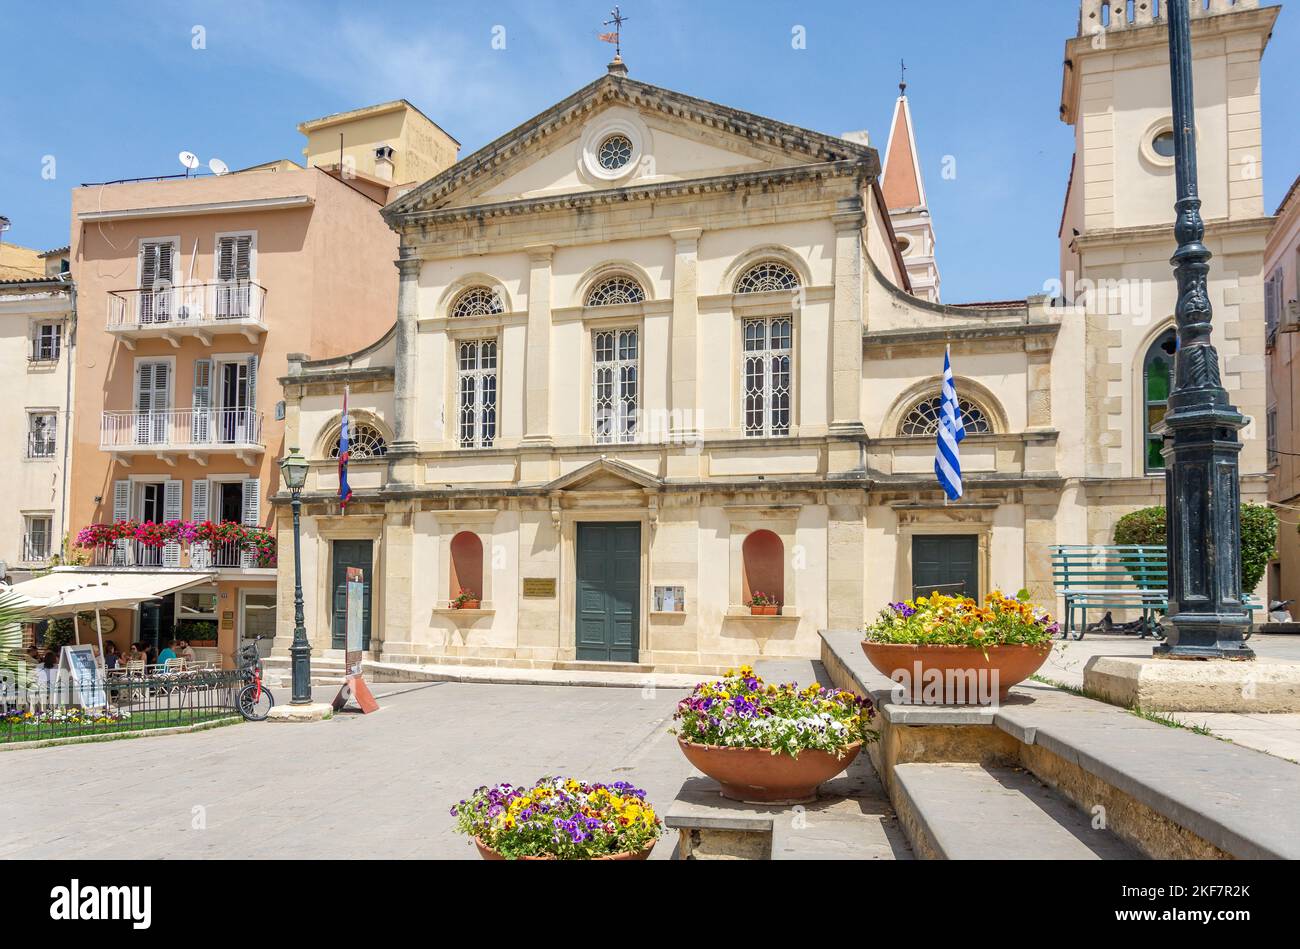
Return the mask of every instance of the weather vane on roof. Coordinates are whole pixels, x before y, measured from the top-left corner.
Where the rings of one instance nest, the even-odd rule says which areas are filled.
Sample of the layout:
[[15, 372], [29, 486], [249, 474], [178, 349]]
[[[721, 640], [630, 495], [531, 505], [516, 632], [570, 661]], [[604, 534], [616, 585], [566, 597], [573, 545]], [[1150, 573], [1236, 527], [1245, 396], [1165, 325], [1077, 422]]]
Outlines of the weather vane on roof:
[[899, 86], [901, 94], [905, 95], [907, 86], [905, 75], [906, 71], [905, 61], [900, 58], [900, 81]]
[[605, 42], [613, 43], [616, 47], [616, 60], [621, 59], [621, 24], [630, 18], [622, 16], [619, 7], [615, 6], [610, 15], [611, 19], [601, 24], [605, 26], [615, 25], [614, 31], [599, 34], [599, 39]]

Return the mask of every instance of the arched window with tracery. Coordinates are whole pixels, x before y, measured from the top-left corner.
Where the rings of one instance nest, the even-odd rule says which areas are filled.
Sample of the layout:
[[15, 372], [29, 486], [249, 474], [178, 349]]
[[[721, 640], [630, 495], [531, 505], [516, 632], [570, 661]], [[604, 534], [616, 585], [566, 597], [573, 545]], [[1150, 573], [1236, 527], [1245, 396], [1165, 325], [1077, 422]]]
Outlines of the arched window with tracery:
[[[942, 409], [942, 394], [937, 392], [933, 395], [924, 398], [917, 402], [903, 415], [899, 425], [898, 435], [905, 437], [934, 437], [937, 433], [939, 420]], [[993, 429], [986, 412], [978, 405], [970, 400], [958, 397], [958, 405], [962, 423], [966, 434], [990, 434]]]
[[1144, 468], [1147, 473], [1162, 472], [1165, 467], [1162, 453], [1163, 437], [1153, 431], [1156, 424], [1162, 421], [1168, 409], [1168, 400], [1172, 385], [1174, 362], [1177, 345], [1175, 330], [1170, 329], [1157, 338], [1146, 353], [1143, 370], [1143, 389], [1144, 411], [1142, 422], [1144, 431]]
[[450, 315], [457, 318], [494, 315], [503, 313], [505, 308], [499, 292], [482, 285], [467, 288], [456, 297], [450, 309]]
[[[349, 449], [350, 459], [354, 461], [383, 457], [387, 452], [387, 444], [382, 432], [372, 424], [355, 420], [351, 421], [349, 433]], [[338, 459], [340, 452], [341, 429], [333, 440], [329, 454], [330, 458]]]
[[483, 544], [478, 535], [470, 531], [461, 531], [452, 538], [450, 545], [450, 569], [449, 584], [450, 598], [454, 600], [463, 593], [469, 594], [469, 599], [483, 601]]
[[785, 264], [775, 260], [766, 260], [753, 265], [741, 273], [735, 282], [734, 292], [739, 294], [797, 289], [800, 285], [799, 276], [794, 270]]
[[745, 604], [751, 604], [755, 595], [760, 593], [773, 604], [780, 605], [785, 603], [784, 588], [784, 550], [782, 542], [778, 535], [768, 529], [759, 529], [748, 534], [742, 544], [742, 589]]
[[645, 299], [644, 291], [640, 284], [628, 276], [620, 275], [607, 278], [594, 285], [588, 293], [585, 303], [586, 306], [605, 306], [640, 303]]

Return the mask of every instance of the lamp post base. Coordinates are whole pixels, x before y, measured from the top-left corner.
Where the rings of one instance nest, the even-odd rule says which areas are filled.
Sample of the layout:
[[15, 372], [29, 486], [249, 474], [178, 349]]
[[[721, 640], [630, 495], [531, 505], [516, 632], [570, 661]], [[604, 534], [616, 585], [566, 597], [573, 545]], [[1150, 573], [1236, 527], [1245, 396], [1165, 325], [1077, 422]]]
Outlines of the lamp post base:
[[1153, 656], [1158, 658], [1199, 660], [1207, 659], [1252, 660], [1257, 656], [1244, 642], [1244, 633], [1249, 627], [1244, 615], [1239, 617], [1229, 615], [1225, 620], [1189, 621], [1184, 617], [1174, 616], [1169, 619], [1169, 628], [1166, 641], [1154, 647]]
[[327, 703], [310, 703], [308, 704], [298, 704], [280, 705], [273, 707], [268, 713], [266, 721], [293, 722], [312, 722], [325, 720], [333, 717], [334, 711], [332, 706]]

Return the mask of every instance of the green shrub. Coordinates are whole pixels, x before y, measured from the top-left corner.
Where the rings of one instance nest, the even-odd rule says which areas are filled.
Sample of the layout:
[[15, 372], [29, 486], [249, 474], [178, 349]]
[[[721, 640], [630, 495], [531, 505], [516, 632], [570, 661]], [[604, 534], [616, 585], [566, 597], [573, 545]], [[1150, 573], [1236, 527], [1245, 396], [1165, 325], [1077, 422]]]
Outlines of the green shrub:
[[[1278, 527], [1277, 515], [1265, 505], [1243, 503], [1240, 509], [1242, 587], [1244, 592], [1254, 591], [1263, 576], [1269, 561], [1275, 556]], [[1166, 511], [1162, 505], [1137, 510], [1121, 517], [1114, 529], [1114, 542], [1120, 545], [1166, 545]]]

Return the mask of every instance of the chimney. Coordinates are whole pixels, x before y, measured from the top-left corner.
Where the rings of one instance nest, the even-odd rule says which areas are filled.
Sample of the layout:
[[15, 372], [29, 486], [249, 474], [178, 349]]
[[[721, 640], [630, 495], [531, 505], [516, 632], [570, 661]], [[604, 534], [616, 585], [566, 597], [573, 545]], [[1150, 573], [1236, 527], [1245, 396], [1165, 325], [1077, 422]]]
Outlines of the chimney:
[[394, 163], [393, 159], [394, 149], [390, 146], [385, 144], [375, 147], [375, 177], [385, 181], [392, 181], [394, 177]]

